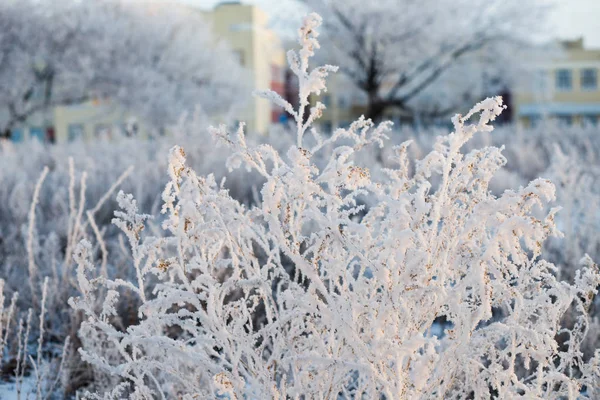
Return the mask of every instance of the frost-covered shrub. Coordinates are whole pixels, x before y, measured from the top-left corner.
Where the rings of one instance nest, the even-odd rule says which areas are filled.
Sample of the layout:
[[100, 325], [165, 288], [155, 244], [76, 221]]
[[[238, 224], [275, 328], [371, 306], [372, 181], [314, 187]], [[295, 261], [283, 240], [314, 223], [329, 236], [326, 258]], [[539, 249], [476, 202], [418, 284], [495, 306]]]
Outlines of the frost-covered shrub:
[[[26, 313], [21, 313], [17, 306], [18, 292], [14, 292], [9, 302], [5, 294], [5, 281], [0, 278], [0, 370], [2, 374], [2, 380], [0, 386], [0, 398], [6, 397], [20, 399], [48, 399], [57, 391], [64, 394], [65, 363], [69, 357], [70, 343], [68, 336], [63, 343], [57, 346], [48, 345], [45, 341], [53, 332], [49, 328], [47, 318], [48, 312], [46, 300], [49, 292], [48, 277], [41, 284], [39, 302], [36, 306], [37, 316], [31, 307]], [[9, 374], [12, 388], [8, 388], [4, 382], [7, 378]]]
[[[114, 198], [118, 187], [134, 195], [143, 209], [157, 214], [161, 206], [161, 192], [168, 180], [165, 174], [168, 150], [177, 142], [187, 147], [190, 163], [196, 170], [214, 174], [219, 180], [227, 176], [226, 186], [234, 197], [245, 203], [253, 202], [253, 187], [263, 184], [258, 176], [246, 173], [228, 174], [222, 161], [228, 154], [210, 145], [211, 139], [208, 130], [197, 128], [204, 125], [206, 120], [199, 115], [182, 121], [173, 134], [153, 139], [117, 137], [110, 141], [78, 142], [54, 146], [44, 146], [36, 141], [20, 144], [2, 143], [0, 150], [0, 271], [8, 290], [21, 290], [21, 303], [29, 298], [29, 291], [23, 291], [21, 287], [23, 280], [28, 281], [28, 242], [30, 242], [38, 277], [69, 274], [73, 246], [84, 237], [97, 242], [100, 237], [106, 248], [108, 268], [117, 272], [125, 261], [119, 241], [119, 230], [110, 223], [117, 204]], [[37, 182], [46, 166], [48, 170], [41, 184], [32, 215], [32, 202]], [[97, 235], [91, 222], [92, 218], [101, 236]], [[161, 234], [157, 226], [153, 233]], [[98, 256], [103, 251], [97, 248]], [[30, 225], [30, 217], [35, 218]]]
[[[297, 140], [284, 155], [268, 145], [247, 144], [242, 124], [232, 135], [222, 126], [212, 132], [233, 151], [226, 164], [232, 169], [244, 165], [263, 176], [260, 202], [249, 207], [232, 198], [213, 175], [199, 176], [188, 166], [184, 149], [176, 146], [171, 150], [168, 169], [170, 180], [163, 191], [166, 237], [158, 238], [142, 234], [150, 216], [141, 214], [134, 198], [121, 192], [117, 198], [122, 209], [113, 221], [123, 231], [131, 249], [133, 281], [97, 275], [91, 242], [83, 240], [74, 252], [80, 296], [69, 303], [86, 315], [79, 333], [84, 340], [80, 355], [97, 370], [111, 376], [108, 392], [101, 387], [91, 398], [253, 398], [516, 398], [595, 398], [600, 396], [600, 351], [585, 360], [580, 350], [590, 327], [588, 311], [600, 281], [597, 266], [585, 257], [571, 284], [557, 280], [554, 265], [540, 258], [545, 240], [555, 232], [554, 211], [544, 212], [547, 203], [555, 198], [554, 185], [542, 178], [496, 197], [489, 190], [490, 180], [506, 161], [499, 148], [489, 147], [463, 152], [465, 144], [479, 132], [491, 132], [491, 123], [503, 109], [501, 98], [486, 99], [466, 114], [453, 117], [454, 133], [437, 138], [433, 150], [410, 166], [406, 142], [394, 149], [395, 167], [387, 169], [381, 180], [353, 162], [355, 155], [374, 145], [381, 146], [391, 126], [361, 119], [325, 138], [311, 127], [325, 106], [318, 102], [304, 120], [308, 96], [325, 90], [325, 77], [336, 68], [327, 65], [309, 70], [309, 60], [319, 46], [316, 31], [321, 21], [318, 15], [310, 14], [299, 31], [301, 50], [287, 54], [290, 66], [300, 81], [300, 107], [296, 110], [272, 91], [260, 93], [296, 116]], [[126, 292], [135, 295], [140, 303], [137, 322], [122, 330], [116, 322]], [[573, 318], [565, 322], [567, 310]]]
[[[598, 184], [600, 177], [600, 127], [591, 125], [583, 126], [564, 126], [550, 120], [531, 128], [524, 129], [513, 124], [500, 126], [493, 133], [485, 132], [478, 135], [464, 146], [466, 152], [486, 146], [504, 147], [503, 154], [507, 160], [506, 166], [496, 172], [490, 183], [490, 190], [499, 195], [507, 189], [526, 184], [540, 175], [556, 184], [556, 201], [547, 208], [558, 205], [563, 208], [556, 216], [556, 225], [564, 233], [564, 237], [553, 237], [544, 243], [543, 257], [557, 266], [563, 279], [572, 279], [582, 257], [588, 253], [592, 259], [600, 259], [600, 237], [595, 233], [600, 229], [599, 208], [600, 193]], [[409, 150], [411, 157], [421, 158], [432, 146], [436, 135], [446, 134], [443, 129], [433, 128], [428, 131], [416, 131], [408, 126], [389, 134], [392, 143], [399, 144], [407, 140], [413, 141]], [[378, 163], [390, 168], [389, 154], [392, 146], [387, 145], [384, 149], [364, 152], [358, 160], [361, 164], [375, 167]]]
[[[556, 265], [558, 278], [573, 281], [579, 266], [579, 260], [587, 254], [594, 260], [600, 259], [600, 237], [597, 233], [600, 228], [600, 185], [600, 128], [594, 125], [574, 126], [560, 125], [550, 120], [525, 130], [512, 126], [502, 127], [492, 135], [485, 135], [482, 141], [498, 145], [506, 143], [505, 154], [509, 160], [502, 180], [495, 180], [496, 191], [510, 187], [510, 181], [524, 183], [533, 177], [541, 175], [551, 180], [556, 186], [556, 203], [562, 207], [556, 215], [556, 225], [563, 233], [562, 237], [552, 237], [544, 243], [543, 257]], [[598, 334], [589, 335], [583, 350], [589, 355], [600, 346], [600, 338]], [[596, 322], [596, 328], [592, 332], [598, 332], [598, 322], [600, 318], [600, 300], [597, 296], [589, 312]]]
[[[78, 293], [73, 254], [76, 244], [83, 239], [94, 241], [92, 255], [98, 263], [97, 275], [129, 281], [136, 277], [129, 269], [130, 256], [120, 235], [120, 230], [111, 224], [111, 219], [118, 205], [114, 198], [119, 188], [134, 194], [144, 210], [157, 214], [161, 206], [161, 192], [168, 180], [164, 173], [168, 164], [168, 150], [176, 143], [185, 143], [191, 165], [199, 171], [214, 173], [220, 180], [227, 174], [226, 186], [234, 197], [246, 204], [256, 200], [254, 187], [262, 185], [262, 179], [256, 174], [242, 173], [228, 174], [222, 160], [227, 157], [226, 151], [207, 146], [211, 139], [209, 132], [204, 128], [206, 118], [199, 113], [189, 118], [183, 118], [170, 135], [153, 139], [116, 137], [112, 141], [78, 142], [54, 146], [44, 146], [36, 141], [14, 145], [5, 141], [0, 144], [0, 276], [4, 281], [4, 291], [8, 299], [18, 290], [17, 312], [13, 318], [8, 338], [15, 337], [10, 346], [16, 348], [16, 325], [21, 314], [32, 308], [35, 313], [39, 311], [41, 283], [48, 277], [48, 295], [46, 301], [47, 330], [52, 333], [45, 338], [46, 348], [61, 347], [67, 337], [71, 337], [74, 348], [80, 345], [76, 334], [82, 317], [66, 305], [68, 298]], [[100, 378], [89, 374], [89, 368], [78, 361], [76, 352], [71, 352], [67, 365], [66, 391], [70, 392]], [[136, 310], [140, 303], [131, 296], [119, 306], [120, 326], [123, 330], [136, 318]], [[12, 365], [17, 361], [16, 352], [6, 352], [4, 356], [4, 366]], [[154, 235], [162, 235], [160, 220], [146, 226]], [[31, 328], [31, 341], [37, 338], [39, 327], [34, 324]], [[14, 372], [8, 366], [3, 376], [11, 376]], [[35, 345], [31, 353], [35, 357]]]

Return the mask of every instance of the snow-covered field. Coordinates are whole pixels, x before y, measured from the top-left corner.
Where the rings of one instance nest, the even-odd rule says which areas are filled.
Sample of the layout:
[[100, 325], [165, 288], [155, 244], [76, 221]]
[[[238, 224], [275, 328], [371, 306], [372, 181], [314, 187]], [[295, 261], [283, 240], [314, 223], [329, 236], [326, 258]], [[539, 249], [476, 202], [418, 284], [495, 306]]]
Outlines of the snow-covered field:
[[322, 18], [313, 13], [305, 18], [299, 33], [300, 49], [289, 54], [290, 69], [299, 77], [301, 100], [297, 109], [272, 91], [257, 94], [288, 110], [297, 119], [294, 129], [264, 138], [247, 138], [242, 126], [235, 131], [223, 125], [206, 131], [203, 120], [182, 121], [174, 135], [151, 141], [128, 138], [90, 144], [80, 143], [49, 147], [4, 143], [0, 153], [0, 270], [2, 274], [0, 337], [2, 371], [9, 381], [0, 385], [0, 399], [17, 398], [14, 376], [23, 377], [23, 390], [36, 393], [30, 398], [61, 398], [71, 396], [108, 399], [286, 398], [600, 398], [600, 354], [597, 289], [600, 284], [598, 226], [600, 133], [597, 128], [563, 128], [551, 125], [524, 131], [510, 125], [494, 130], [494, 120], [504, 109], [501, 97], [489, 98], [475, 105], [468, 114], [453, 118], [453, 133], [393, 130], [390, 123], [374, 124], [362, 117], [346, 129], [319, 133], [315, 128], [324, 105], [309, 106], [308, 97], [321, 95], [333, 66], [311, 68]]

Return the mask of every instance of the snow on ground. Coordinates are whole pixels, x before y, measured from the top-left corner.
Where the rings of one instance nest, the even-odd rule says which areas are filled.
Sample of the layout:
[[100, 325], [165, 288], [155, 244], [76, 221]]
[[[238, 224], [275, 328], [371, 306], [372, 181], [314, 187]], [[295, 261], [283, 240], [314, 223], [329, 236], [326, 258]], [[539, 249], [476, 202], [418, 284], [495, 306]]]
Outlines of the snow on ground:
[[0, 400], [20, 400], [35, 399], [36, 391], [35, 378], [32, 376], [29, 377], [25, 377], [21, 383], [20, 388], [20, 398], [18, 394], [16, 382], [0, 382]]

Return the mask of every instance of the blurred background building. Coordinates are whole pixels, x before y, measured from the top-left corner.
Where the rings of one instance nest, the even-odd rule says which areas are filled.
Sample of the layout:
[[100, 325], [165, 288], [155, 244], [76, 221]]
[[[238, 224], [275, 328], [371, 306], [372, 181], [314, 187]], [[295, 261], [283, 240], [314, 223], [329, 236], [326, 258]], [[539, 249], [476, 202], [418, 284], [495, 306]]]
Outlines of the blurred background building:
[[[598, 81], [600, 66], [600, 49], [587, 49], [582, 39], [561, 42], [562, 51], [560, 57], [550, 57], [531, 66], [534, 71], [523, 83], [506, 89], [502, 94], [509, 105], [509, 111], [502, 116], [530, 127], [544, 118], [552, 118], [566, 124], [597, 124], [600, 117], [600, 92]], [[202, 10], [188, 5], [190, 13], [201, 13], [214, 32], [215, 41], [224, 41], [229, 45], [237, 61], [249, 74], [249, 91], [271, 89], [296, 106], [298, 96], [294, 74], [287, 68], [285, 50], [298, 44], [285, 42], [273, 28], [267, 13], [258, 6], [234, 1], [220, 3], [207, 10]], [[146, 134], [143, 126], [139, 126], [134, 114], [106, 98], [92, 100], [77, 104], [59, 106], [36, 113], [23, 124], [11, 129], [11, 139], [16, 142], [28, 139], [36, 139], [49, 142], [65, 142], [80, 139], [88, 140], [100, 137], [109, 137], [119, 131], [128, 135]], [[323, 131], [328, 132], [339, 127], [346, 127], [360, 115], [365, 114], [368, 106], [366, 97], [346, 75], [339, 73], [331, 76], [328, 81], [328, 91], [318, 99], [327, 107], [320, 122]], [[274, 124], [287, 123], [290, 117], [280, 108], [263, 99], [249, 96], [244, 110], [236, 114], [237, 121], [245, 121], [248, 133], [266, 134]], [[405, 109], [389, 107], [381, 117], [400, 123], [415, 125], [420, 123], [418, 114], [407, 114]], [[44, 87], [39, 87], [31, 94], [37, 101], [44, 102]], [[495, 88], [490, 94], [499, 94]], [[442, 120], [447, 121], [445, 114]]]
[[522, 85], [515, 90], [515, 109], [518, 120], [528, 127], [534, 125], [543, 118], [553, 118], [564, 124], [597, 124], [600, 117], [600, 89], [598, 83], [598, 76], [600, 68], [600, 49], [588, 49], [581, 38], [573, 41], [565, 41], [561, 43], [563, 49], [561, 56], [532, 66], [535, 70], [532, 81], [527, 85]]
[[[225, 2], [217, 5], [214, 9], [204, 13], [205, 17], [212, 25], [217, 39], [226, 41], [230, 45], [240, 64], [246, 68], [250, 73], [251, 90], [259, 90], [270, 89], [285, 97], [285, 69], [286, 65], [285, 52], [280, 39], [274, 31], [267, 28], [269, 16], [259, 7], [238, 2]], [[249, 100], [246, 109], [239, 117], [239, 121], [245, 121], [248, 131], [266, 134], [271, 123], [280, 121], [283, 114], [282, 109], [274, 109], [268, 101], [252, 96]]]

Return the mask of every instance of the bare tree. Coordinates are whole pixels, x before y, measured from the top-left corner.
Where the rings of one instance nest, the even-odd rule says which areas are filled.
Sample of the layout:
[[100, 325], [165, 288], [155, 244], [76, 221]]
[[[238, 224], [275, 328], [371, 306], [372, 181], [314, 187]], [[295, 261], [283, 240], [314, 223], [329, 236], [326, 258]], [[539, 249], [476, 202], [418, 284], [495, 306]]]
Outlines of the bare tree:
[[159, 1], [131, 2], [116, 0], [89, 1], [59, 0], [6, 0], [0, 5], [0, 131], [7, 132], [17, 124], [26, 121], [34, 114], [54, 106], [77, 103], [93, 98], [109, 98], [155, 123], [171, 122], [184, 111], [199, 105], [208, 112], [218, 113], [228, 109], [239, 97], [241, 79], [232, 79], [243, 73], [225, 46], [215, 41], [200, 13], [182, 6]]
[[[423, 111], [432, 115], [441, 115], [486, 94], [486, 84], [498, 84], [506, 71], [505, 60], [518, 65], [517, 50], [527, 44], [533, 31], [542, 25], [545, 10], [533, 1], [499, 0], [384, 0], [373, 2], [354, 0], [302, 0], [308, 8], [320, 11], [326, 22], [326, 38], [332, 63], [341, 66], [341, 70], [365, 96], [367, 101], [367, 116], [377, 120], [392, 106], [406, 112]], [[490, 67], [495, 64], [503, 67]]]

